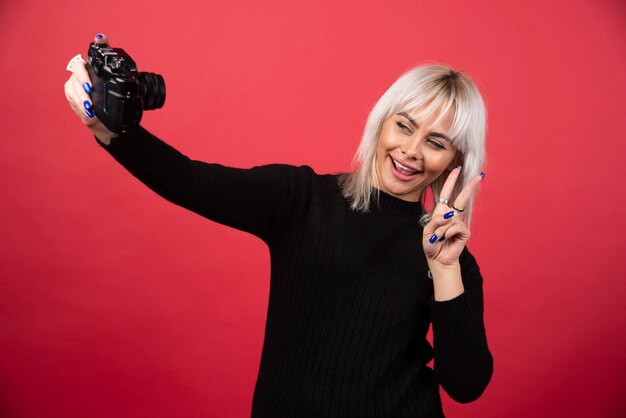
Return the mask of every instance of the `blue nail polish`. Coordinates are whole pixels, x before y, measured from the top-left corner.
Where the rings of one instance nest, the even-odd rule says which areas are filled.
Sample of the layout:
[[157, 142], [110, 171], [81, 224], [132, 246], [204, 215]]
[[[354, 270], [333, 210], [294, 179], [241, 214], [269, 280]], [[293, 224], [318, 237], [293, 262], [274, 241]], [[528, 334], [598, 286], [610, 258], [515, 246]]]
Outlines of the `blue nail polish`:
[[451, 212], [448, 212], [443, 215], [444, 219], [448, 219], [452, 217], [453, 215], [454, 217], [454, 211], [449, 211]]
[[486, 173], [481, 172], [480, 174], [481, 178], [483, 178], [484, 180], [485, 174]]
[[91, 111], [92, 109], [92, 107], [89, 101], [85, 100], [87, 101], [84, 101], [84, 105], [85, 109]]
[[95, 36], [97, 39], [101, 39], [105, 36], [99, 33]]
[[94, 116], [93, 112], [90, 110], [85, 110], [85, 112], [89, 118], [93, 118]]
[[437, 241], [441, 242], [445, 240], [445, 236], [443, 236]]
[[431, 244], [432, 244], [437, 240], [437, 236], [438, 235], [434, 234], [430, 237], [429, 242]]
[[91, 84], [90, 86], [89, 82], [84, 82], [82, 86], [87, 94], [90, 94], [92, 91]]
[[462, 169], [462, 165], [460, 165], [457, 167], [460, 171]]

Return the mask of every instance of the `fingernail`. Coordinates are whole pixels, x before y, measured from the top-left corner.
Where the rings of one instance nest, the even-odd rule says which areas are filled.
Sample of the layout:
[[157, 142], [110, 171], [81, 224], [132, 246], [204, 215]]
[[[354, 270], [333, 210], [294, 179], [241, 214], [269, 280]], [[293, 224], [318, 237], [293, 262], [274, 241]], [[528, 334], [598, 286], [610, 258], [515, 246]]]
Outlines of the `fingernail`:
[[448, 212], [443, 215], [444, 219], [448, 219], [452, 217], [453, 215], [454, 217], [454, 211], [449, 211], [451, 212]]
[[439, 242], [444, 241], [445, 240], [445, 236], [442, 236], [439, 240]]
[[90, 110], [85, 110], [85, 112], [89, 118], [93, 118], [94, 116], [93, 112]]
[[92, 107], [89, 101], [85, 100], [87, 101], [84, 101], [84, 105], [85, 109], [91, 111], [92, 109]]
[[437, 236], [438, 235], [434, 234], [430, 237], [429, 242], [431, 244], [432, 244], [437, 240]]
[[92, 88], [89, 82], [84, 82], [83, 85], [83, 87], [86, 93], [89, 94], [92, 92]]
[[99, 33], [95, 36], [97, 39], [101, 39], [105, 36], [103, 34]]
[[484, 180], [485, 174], [486, 173], [481, 172], [480, 174], [481, 178], [483, 178]]
[[462, 165], [460, 165], [457, 167], [460, 171], [462, 169]]

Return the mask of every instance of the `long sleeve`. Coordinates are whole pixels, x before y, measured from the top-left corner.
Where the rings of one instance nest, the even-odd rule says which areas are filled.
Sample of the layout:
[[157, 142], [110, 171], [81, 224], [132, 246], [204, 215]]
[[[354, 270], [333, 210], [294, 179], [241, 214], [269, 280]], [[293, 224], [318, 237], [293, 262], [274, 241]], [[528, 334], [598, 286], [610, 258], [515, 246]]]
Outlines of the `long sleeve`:
[[[257, 235], [269, 245], [272, 266], [270, 293], [261, 362], [253, 399], [252, 416], [258, 418], [282, 416], [308, 418], [328, 416], [369, 417], [443, 416], [438, 382], [457, 402], [468, 402], [480, 396], [491, 378], [493, 361], [487, 345], [483, 321], [482, 278], [475, 260], [465, 248], [460, 259], [465, 292], [450, 301], [431, 302], [430, 316], [423, 303], [432, 293], [431, 283], [421, 273], [427, 266], [425, 260], [415, 256], [415, 246], [420, 245], [421, 225], [417, 221], [422, 211], [420, 202], [408, 202], [383, 193], [379, 204], [367, 214], [352, 210], [337, 181], [338, 175], [318, 175], [310, 167], [275, 164], [243, 169], [191, 160], [141, 127], [137, 127], [102, 147], [133, 175], [165, 199], [219, 223]], [[426, 365], [433, 352], [420, 341], [425, 337], [429, 322], [433, 323], [435, 374]]]
[[461, 273], [464, 286], [464, 293], [448, 301], [430, 301], [431, 316], [433, 326], [434, 366], [435, 376], [444, 390], [457, 402], [466, 403], [478, 399], [485, 389], [489, 382], [493, 373], [493, 358], [488, 347], [483, 317], [483, 299], [482, 278], [479, 267], [474, 257], [465, 247], [460, 257]]
[[309, 207], [312, 169], [307, 166], [296, 167], [284, 164], [270, 164], [246, 169], [229, 167], [192, 160], [154, 136], [142, 127], [138, 126], [116, 138], [108, 145], [97, 142], [134, 176], [165, 199], [214, 221], [255, 235], [269, 243], [305, 214]]

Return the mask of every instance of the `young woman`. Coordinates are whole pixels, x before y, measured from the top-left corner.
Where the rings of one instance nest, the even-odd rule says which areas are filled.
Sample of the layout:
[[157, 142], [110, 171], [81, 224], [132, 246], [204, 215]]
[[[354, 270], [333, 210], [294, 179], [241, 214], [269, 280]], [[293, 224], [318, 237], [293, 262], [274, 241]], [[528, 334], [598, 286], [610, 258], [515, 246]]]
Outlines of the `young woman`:
[[[439, 385], [457, 402], [471, 402], [481, 395], [492, 377], [493, 363], [484, 328], [482, 278], [476, 261], [467, 248], [474, 192], [484, 176], [481, 171], [485, 153], [486, 112], [479, 91], [468, 76], [440, 64], [416, 67], [400, 77], [379, 100], [369, 116], [355, 159], [358, 167], [351, 173], [317, 175], [311, 167], [273, 164], [244, 169], [191, 160], [139, 126], [116, 136], [92, 115], [89, 79], [83, 61], [74, 61], [64, 91], [72, 109], [95, 136], [104, 149], [147, 186], [170, 201], [217, 222], [254, 234], [269, 246], [272, 267], [268, 313], [261, 362], [252, 405], [252, 417], [443, 417]], [[431, 322], [433, 326], [433, 346], [425, 339]], [[434, 196], [433, 206], [426, 202], [429, 188]], [[106, 37], [98, 35], [95, 42], [107, 42]], [[426, 366], [434, 356], [434, 369]]]

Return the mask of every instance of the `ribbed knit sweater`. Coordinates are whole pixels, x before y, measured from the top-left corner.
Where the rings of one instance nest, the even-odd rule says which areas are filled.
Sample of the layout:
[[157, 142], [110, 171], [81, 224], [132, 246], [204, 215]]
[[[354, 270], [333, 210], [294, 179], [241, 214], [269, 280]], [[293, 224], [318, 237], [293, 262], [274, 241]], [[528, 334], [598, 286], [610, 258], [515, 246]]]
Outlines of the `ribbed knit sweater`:
[[[351, 210], [339, 187], [336, 174], [317, 175], [311, 167], [273, 164], [244, 169], [191, 160], [141, 127], [137, 127], [102, 146], [138, 179], [164, 198], [214, 221], [256, 235], [269, 246], [271, 261], [270, 293], [261, 362], [252, 402], [252, 418], [323, 417], [443, 417], [439, 385], [457, 402], [471, 402], [481, 395], [491, 378], [493, 363], [484, 328], [482, 278], [476, 260], [465, 247], [460, 257], [464, 293], [448, 301], [436, 301], [422, 245], [422, 228], [418, 220], [423, 211], [420, 203], [404, 201], [381, 191], [379, 200], [367, 214]], [[433, 325], [433, 346], [425, 339], [431, 321]], [[426, 365], [434, 358], [433, 370]]]

